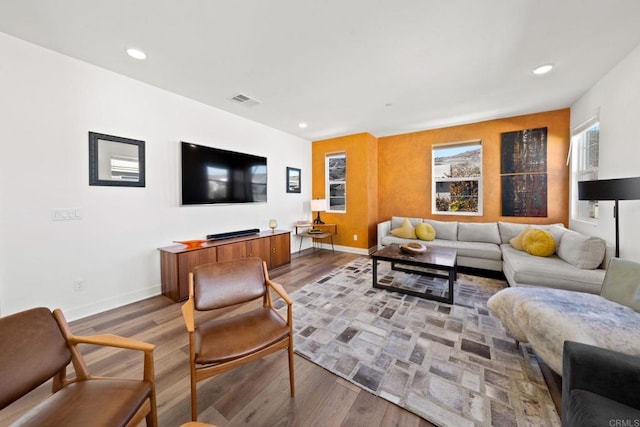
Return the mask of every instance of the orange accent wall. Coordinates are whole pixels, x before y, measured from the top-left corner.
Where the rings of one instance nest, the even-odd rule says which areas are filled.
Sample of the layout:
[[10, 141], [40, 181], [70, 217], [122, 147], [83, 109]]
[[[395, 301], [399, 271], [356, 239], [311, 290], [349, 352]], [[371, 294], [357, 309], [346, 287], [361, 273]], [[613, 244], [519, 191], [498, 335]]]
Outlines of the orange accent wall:
[[[563, 109], [554, 111], [521, 116], [379, 138], [379, 193], [379, 222], [394, 216], [404, 216], [473, 222], [505, 221], [531, 223], [568, 223], [569, 201], [569, 169], [566, 162], [570, 139], [570, 109]], [[501, 212], [501, 133], [541, 127], [547, 127], [547, 167], [548, 217], [502, 217]], [[432, 188], [431, 183], [432, 145], [471, 140], [482, 139], [483, 216], [469, 216], [432, 214]]]
[[[313, 142], [312, 147], [312, 198], [325, 198], [325, 154], [340, 152], [346, 153], [347, 169], [347, 210], [345, 214], [323, 212], [321, 216], [324, 222], [338, 224], [338, 234], [333, 242], [338, 245], [367, 249], [377, 245], [377, 223], [395, 216], [404, 216], [475, 222], [502, 221], [530, 223], [568, 223], [569, 207], [569, 169], [566, 163], [570, 140], [570, 109], [552, 111], [417, 132], [377, 138], [367, 133], [363, 133]], [[525, 217], [501, 217], [501, 133], [547, 126], [547, 158], [548, 216], [543, 218]], [[483, 152], [483, 216], [468, 216], [431, 214], [431, 158], [433, 145], [478, 139], [482, 140]], [[353, 240], [353, 234], [358, 234], [358, 241]]]
[[[329, 194], [325, 194], [325, 158], [327, 154], [344, 152], [346, 156], [346, 213], [338, 213], [322, 212], [321, 217], [324, 223], [338, 223], [338, 233], [334, 238], [334, 244], [366, 249], [376, 244], [376, 237], [378, 210], [378, 139], [367, 132], [353, 135], [313, 142], [312, 147], [312, 199], [327, 198]], [[358, 235], [358, 240], [353, 240], [354, 233]]]

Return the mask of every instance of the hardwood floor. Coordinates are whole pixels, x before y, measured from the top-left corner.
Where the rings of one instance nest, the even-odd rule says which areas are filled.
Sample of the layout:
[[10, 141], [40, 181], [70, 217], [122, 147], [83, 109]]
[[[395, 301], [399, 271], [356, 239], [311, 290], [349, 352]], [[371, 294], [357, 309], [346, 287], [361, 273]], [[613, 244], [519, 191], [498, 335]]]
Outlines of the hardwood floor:
[[[290, 398], [286, 352], [280, 352], [198, 383], [199, 421], [224, 426], [387, 426], [427, 427], [433, 424], [405, 410], [347, 382], [299, 356], [295, 355], [295, 372], [296, 394], [294, 398]], [[70, 323], [71, 329], [77, 335], [112, 333], [157, 344], [154, 354], [159, 425], [163, 427], [175, 427], [190, 421], [190, 395], [188, 358], [188, 339], [180, 309], [182, 305], [161, 295]], [[292, 263], [270, 272], [270, 277], [291, 292], [320, 277], [335, 268], [361, 256], [353, 254], [323, 250], [319, 253], [308, 250], [299, 254], [292, 254]], [[110, 349], [83, 347], [83, 353], [93, 375], [142, 376], [142, 359], [139, 354]], [[51, 392], [49, 382], [0, 412], [0, 425], [7, 425]], [[226, 311], [218, 316], [228, 315], [233, 311]]]

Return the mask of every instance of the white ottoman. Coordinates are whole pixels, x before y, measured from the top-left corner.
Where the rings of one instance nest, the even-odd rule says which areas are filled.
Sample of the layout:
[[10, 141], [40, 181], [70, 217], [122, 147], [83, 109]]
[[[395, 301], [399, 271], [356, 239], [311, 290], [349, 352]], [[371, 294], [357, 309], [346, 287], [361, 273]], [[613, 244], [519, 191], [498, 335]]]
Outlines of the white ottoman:
[[569, 340], [597, 346], [633, 355], [640, 356], [640, 314], [631, 308], [594, 294], [546, 288], [529, 287], [506, 288], [497, 293], [488, 300], [488, 308], [503, 324], [509, 336], [521, 342], [528, 342], [537, 354], [558, 374], [562, 375], [562, 357], [564, 340]]

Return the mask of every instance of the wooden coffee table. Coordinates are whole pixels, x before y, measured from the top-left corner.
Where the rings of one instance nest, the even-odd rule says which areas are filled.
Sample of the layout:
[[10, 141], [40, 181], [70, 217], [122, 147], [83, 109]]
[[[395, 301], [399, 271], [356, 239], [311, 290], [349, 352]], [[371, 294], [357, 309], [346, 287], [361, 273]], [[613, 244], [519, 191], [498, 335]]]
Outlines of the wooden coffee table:
[[[432, 246], [424, 253], [412, 255], [401, 251], [398, 244], [393, 244], [384, 247], [371, 255], [372, 261], [373, 287], [398, 292], [436, 301], [451, 304], [454, 302], [454, 294], [453, 287], [454, 283], [457, 278], [457, 251], [454, 249]], [[378, 261], [386, 261], [391, 263], [392, 270], [399, 271], [431, 277], [448, 279], [448, 297], [443, 297], [427, 293], [423, 293], [407, 289], [380, 284], [377, 277], [377, 271]], [[437, 271], [424, 271], [408, 267], [415, 267], [428, 268]]]

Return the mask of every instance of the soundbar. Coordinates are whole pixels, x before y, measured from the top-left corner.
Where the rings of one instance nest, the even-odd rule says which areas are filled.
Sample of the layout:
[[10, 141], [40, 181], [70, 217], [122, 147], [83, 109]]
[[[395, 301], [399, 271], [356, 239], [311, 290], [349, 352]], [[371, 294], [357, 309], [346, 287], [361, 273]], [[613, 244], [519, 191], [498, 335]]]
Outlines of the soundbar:
[[231, 238], [236, 237], [245, 236], [255, 234], [259, 234], [260, 230], [256, 228], [250, 229], [230, 232], [206, 235], [207, 240], [219, 240]]

